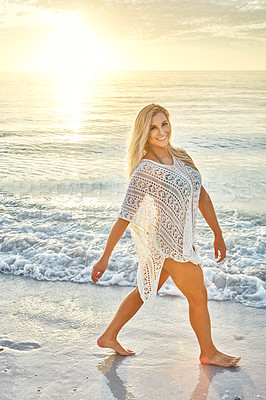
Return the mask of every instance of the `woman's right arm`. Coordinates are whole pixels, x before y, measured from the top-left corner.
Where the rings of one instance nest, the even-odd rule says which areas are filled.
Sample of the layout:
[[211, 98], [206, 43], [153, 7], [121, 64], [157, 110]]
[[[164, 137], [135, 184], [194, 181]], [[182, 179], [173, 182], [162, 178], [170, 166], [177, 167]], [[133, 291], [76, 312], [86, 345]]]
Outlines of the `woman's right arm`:
[[118, 217], [112, 228], [108, 237], [104, 251], [101, 257], [98, 262], [95, 263], [93, 267], [91, 277], [93, 282], [96, 283], [101, 277], [107, 268], [108, 264], [109, 258], [114, 248], [122, 236], [129, 223], [130, 222], [126, 220]]

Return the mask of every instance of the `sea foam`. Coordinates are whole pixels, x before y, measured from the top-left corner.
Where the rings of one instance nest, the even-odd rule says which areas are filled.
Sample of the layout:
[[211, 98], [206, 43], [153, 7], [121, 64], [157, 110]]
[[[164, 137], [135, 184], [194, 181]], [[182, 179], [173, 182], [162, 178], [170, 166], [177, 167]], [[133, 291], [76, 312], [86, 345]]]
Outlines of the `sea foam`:
[[[97, 210], [83, 214], [79, 211], [68, 212], [52, 209], [38, 210], [36, 205], [26, 208], [14, 206], [2, 204], [8, 210], [1, 219], [0, 248], [1, 252], [0, 269], [2, 273], [34, 278], [38, 280], [61, 281], [94, 284], [91, 279], [92, 267], [99, 259], [105, 246], [107, 238], [118, 209], [114, 212], [115, 207], [107, 208], [100, 218], [95, 218], [102, 206]], [[246, 223], [239, 214], [225, 213], [223, 217], [231, 228], [224, 235], [227, 248], [227, 258], [219, 264], [213, 258], [213, 251], [212, 239], [201, 219], [197, 228], [197, 250], [201, 257], [207, 291], [210, 300], [239, 302], [248, 306], [262, 308], [266, 306], [265, 271], [263, 265], [264, 243], [263, 238], [264, 232], [259, 224], [254, 223], [247, 227]], [[107, 269], [97, 284], [105, 286], [113, 285], [132, 286], [137, 285], [137, 271], [138, 261], [128, 227], [111, 255]], [[174, 284], [170, 277], [160, 291], [160, 295], [183, 296]], [[236, 223], [231, 224], [234, 218]], [[254, 241], [250, 240], [254, 235]]]

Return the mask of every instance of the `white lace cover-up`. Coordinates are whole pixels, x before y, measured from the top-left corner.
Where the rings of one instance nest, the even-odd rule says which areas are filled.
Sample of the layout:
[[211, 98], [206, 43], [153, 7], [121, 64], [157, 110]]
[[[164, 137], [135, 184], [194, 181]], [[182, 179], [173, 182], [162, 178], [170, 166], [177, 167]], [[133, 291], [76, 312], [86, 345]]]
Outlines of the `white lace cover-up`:
[[194, 239], [199, 198], [202, 181], [200, 173], [193, 168], [188, 166], [183, 162], [173, 157], [174, 161], [173, 165], [166, 165], [147, 159], [142, 159], [139, 165], [135, 170], [130, 180], [127, 191], [118, 216], [130, 222], [131, 235], [135, 246], [138, 258], [138, 266], [137, 281], [140, 294], [143, 301], [154, 300], [157, 292], [161, 270], [165, 259], [170, 258], [180, 262], [191, 262], [201, 265], [201, 261], [196, 251]]

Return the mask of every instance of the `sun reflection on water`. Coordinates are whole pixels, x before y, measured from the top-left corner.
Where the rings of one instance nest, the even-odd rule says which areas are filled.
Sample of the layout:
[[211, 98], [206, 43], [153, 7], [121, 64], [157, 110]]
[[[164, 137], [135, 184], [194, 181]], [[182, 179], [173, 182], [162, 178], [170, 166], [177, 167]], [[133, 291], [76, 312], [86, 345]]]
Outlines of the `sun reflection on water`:
[[[56, 95], [58, 103], [58, 109], [60, 116], [65, 123], [65, 129], [77, 134], [81, 131], [82, 127], [82, 122], [85, 116], [83, 111], [84, 99], [91, 93], [88, 89], [88, 84], [84, 85], [84, 81], [85, 77], [78, 75], [75, 73], [64, 73], [61, 75], [55, 74], [54, 79], [56, 91]], [[72, 141], [82, 140], [82, 135], [74, 135], [69, 138]]]

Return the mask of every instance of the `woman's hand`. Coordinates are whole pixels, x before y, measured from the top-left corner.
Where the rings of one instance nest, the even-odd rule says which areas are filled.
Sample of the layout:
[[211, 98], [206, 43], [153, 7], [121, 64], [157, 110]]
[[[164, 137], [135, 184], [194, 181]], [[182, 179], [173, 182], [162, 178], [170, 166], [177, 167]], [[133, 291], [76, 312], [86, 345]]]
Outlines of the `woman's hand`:
[[220, 253], [219, 258], [217, 259], [217, 263], [223, 260], [226, 256], [226, 247], [222, 234], [217, 234], [219, 235], [215, 235], [214, 241], [213, 246], [214, 244], [215, 258], [217, 258], [218, 256], [218, 250]]
[[91, 277], [93, 282], [96, 283], [101, 277], [107, 268], [108, 264], [108, 259], [102, 258], [100, 258], [99, 261], [94, 264], [92, 271]]

